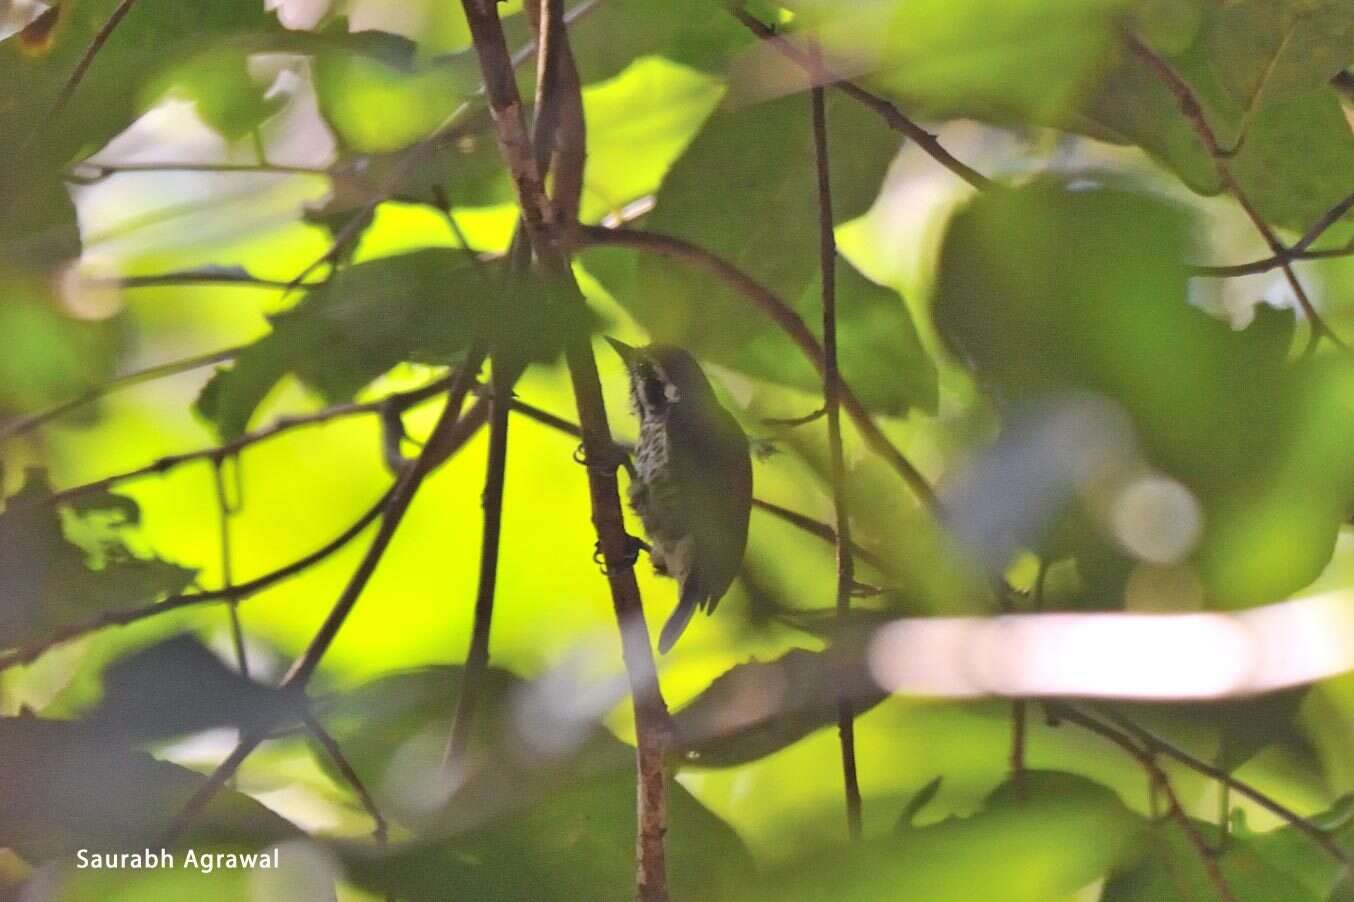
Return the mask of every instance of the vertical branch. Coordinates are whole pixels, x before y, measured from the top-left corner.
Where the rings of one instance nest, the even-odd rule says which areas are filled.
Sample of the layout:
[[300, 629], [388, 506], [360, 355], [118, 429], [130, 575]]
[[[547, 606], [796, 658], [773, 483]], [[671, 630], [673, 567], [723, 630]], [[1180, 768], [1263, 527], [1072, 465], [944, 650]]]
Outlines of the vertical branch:
[[491, 379], [489, 451], [482, 503], [484, 510], [479, 577], [473, 616], [471, 641], [464, 668], [452, 726], [442, 765], [443, 775], [447, 776], [455, 765], [462, 761], [468, 745], [482, 680], [489, 661], [489, 647], [499, 554], [508, 436], [508, 415], [511, 405], [511, 375], [503, 371], [502, 361], [495, 358]]
[[[590, 340], [584, 333], [569, 336], [565, 351], [578, 412], [585, 454], [593, 520], [606, 568], [622, 642], [622, 652], [632, 693], [636, 722], [638, 785], [636, 895], [643, 902], [664, 902], [668, 899], [664, 842], [666, 811], [663, 760], [671, 727], [660, 689], [623, 520], [616, 474], [615, 453]], [[543, 188], [541, 174], [526, 136], [526, 127], [497, 8], [493, 0], [462, 0], [480, 65], [500, 149], [516, 186], [526, 234], [546, 275], [547, 288], [565, 303], [584, 304], [559, 237], [553, 230], [555, 210]], [[560, 0], [547, 0], [541, 18], [558, 56], [568, 51]], [[571, 159], [582, 159], [582, 148], [574, 148]]]
[[[212, 461], [212, 469], [218, 512], [219, 534], [223, 590], [228, 591], [234, 586], [232, 567], [231, 518], [238, 508], [229, 501], [223, 472], [228, 458], [216, 457]], [[249, 677], [249, 669], [246, 648], [238, 610], [239, 598], [230, 598], [227, 605], [233, 645], [240, 675]], [[236, 457], [237, 477], [239, 477], [238, 462]]]
[[[820, 86], [810, 91], [819, 207], [819, 248], [822, 288], [824, 405], [828, 431], [831, 479], [835, 514], [836, 584], [836, 612], [839, 631], [844, 631], [849, 617], [851, 593], [855, 584], [841, 427], [835, 281], [836, 251], [828, 153], [824, 91]], [[859, 838], [862, 828], [862, 802], [857, 773], [854, 731], [854, 705], [844, 690], [838, 694], [837, 712], [848, 829], [852, 838]]]

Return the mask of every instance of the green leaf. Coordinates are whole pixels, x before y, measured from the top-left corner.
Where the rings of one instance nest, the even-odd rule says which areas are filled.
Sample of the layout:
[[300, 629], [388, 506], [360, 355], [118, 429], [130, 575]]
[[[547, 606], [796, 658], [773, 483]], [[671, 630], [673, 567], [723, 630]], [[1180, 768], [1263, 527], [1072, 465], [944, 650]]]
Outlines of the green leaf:
[[[40, 637], [55, 628], [92, 617], [98, 613], [138, 607], [187, 588], [196, 572], [161, 560], [134, 556], [119, 533], [127, 522], [97, 523], [97, 512], [83, 517], [72, 510], [63, 525], [63, 516], [50, 502], [51, 489], [42, 470], [30, 470], [23, 488], [8, 500], [0, 519], [0, 611], [0, 647], [14, 647]], [[122, 505], [115, 516], [126, 518], [126, 508]], [[71, 541], [74, 534], [81, 534], [83, 545]]]
[[1142, 820], [1123, 806], [1113, 792], [1084, 778], [1052, 771], [1027, 771], [1019, 788], [1006, 783], [990, 796], [982, 810], [968, 818], [954, 818], [884, 839], [867, 841], [823, 853], [762, 877], [735, 898], [796, 900], [874, 900], [883, 897], [900, 902], [967, 902], [974, 899], [1000, 899], [1006, 902], [1040, 902], [1067, 897], [1094, 881], [1134, 850], [1143, 829]]
[[586, 86], [583, 90], [584, 110], [589, 132], [584, 190], [580, 219], [591, 223], [658, 189], [663, 177], [723, 96], [723, 84], [713, 77], [659, 57], [639, 58], [613, 79]]
[[[0, 760], [5, 761], [6, 779], [0, 782], [0, 844], [11, 848], [35, 864], [72, 853], [78, 849], [117, 851], [156, 847], [173, 819], [206, 779], [202, 775], [135, 750], [82, 723], [22, 717], [0, 719]], [[213, 844], [256, 849], [299, 834], [296, 828], [254, 800], [237, 792], [222, 791], [209, 803], [181, 843], [187, 849]]]
[[200, 395], [197, 408], [227, 439], [243, 434], [255, 409], [284, 375], [293, 374], [330, 402], [347, 400], [367, 384], [403, 360], [449, 364], [467, 347], [479, 321], [498, 293], [500, 267], [481, 268], [472, 264], [463, 250], [430, 248], [358, 264], [340, 270], [323, 285], [309, 290], [301, 303], [272, 319], [273, 331], [241, 352], [231, 368], [219, 370]]
[[[817, 196], [807, 100], [801, 95], [741, 109], [722, 109], [713, 115], [664, 180], [646, 228], [688, 241], [723, 257], [764, 284], [801, 315], [813, 331], [820, 334], [821, 320], [817, 257]], [[746, 297], [704, 272], [670, 259], [602, 248], [586, 252], [583, 263], [657, 340], [682, 345], [697, 355], [772, 381], [812, 390], [821, 389], [821, 379], [799, 350]], [[843, 260], [839, 265], [839, 323], [843, 372], [871, 408], [896, 413], [910, 406], [934, 408], [935, 369], [922, 350], [904, 305], [895, 293], [869, 282]], [[836, 218], [842, 222], [862, 212], [874, 198], [897, 143], [867, 112], [830, 96], [828, 117]], [[711, 204], [711, 197], [738, 197], [737, 204]]]
[[908, 802], [900, 814], [894, 832], [903, 833], [915, 828], [914, 820], [920, 813], [936, 796], [943, 781], [943, 776], [937, 776], [920, 789]]
[[[1354, 136], [1327, 81], [1354, 59], [1348, 35], [1354, 24], [1349, 0], [1311, 3], [1285, 0], [1250, 0], [1209, 7], [1193, 43], [1175, 52], [1158, 51], [1190, 87], [1201, 106], [1203, 116], [1224, 148], [1238, 148], [1231, 163], [1233, 174], [1264, 220], [1274, 226], [1303, 232], [1349, 192], [1348, 180], [1342, 175], [1354, 166]], [[1124, 52], [1119, 65], [1107, 74], [1100, 88], [1077, 113], [1050, 122], [1104, 139], [1137, 144], [1169, 166], [1195, 191], [1211, 195], [1223, 190], [1221, 180], [1193, 126], [1160, 76], [1146, 62]], [[1349, 232], [1336, 229], [1327, 237], [1339, 240]]]
[[[1219, 896], [1217, 884], [1205, 865], [1203, 856], [1174, 819], [1165, 819], [1152, 828], [1147, 854], [1132, 867], [1116, 875], [1107, 883], [1102, 899], [1106, 902], [1189, 902]], [[1288, 871], [1268, 838], [1283, 831], [1256, 837], [1230, 836], [1225, 851], [1215, 859], [1220, 872], [1237, 902], [1324, 902], [1327, 891], [1315, 891], [1314, 884], [1334, 885], [1335, 865], [1322, 866], [1314, 859], [1304, 860], [1304, 871]], [[1217, 832], [1213, 824], [1191, 821], [1211, 848], [1217, 844]], [[1305, 871], [1309, 866], [1316, 866], [1316, 871]]]
[[63, 313], [47, 287], [38, 277], [11, 271], [0, 263], [0, 334], [13, 336], [0, 360], [0, 413], [27, 413], [80, 396], [112, 376], [121, 340], [122, 323], [116, 320], [92, 322], [77, 319]]
[[[1129, 0], [1013, 0], [996, 5], [975, 0], [887, 0], [845, 7], [825, 0], [797, 0], [785, 4], [797, 14], [795, 26], [821, 43], [833, 67], [901, 100], [908, 114], [927, 118], [968, 116], [999, 122], [1041, 121], [1073, 108], [1108, 67]], [[803, 78], [770, 47], [762, 47], [754, 58], [764, 78], [802, 84]]]
[[571, 46], [580, 71], [580, 78], [585, 84], [616, 76], [642, 56], [661, 55], [674, 62], [713, 74], [723, 74], [738, 50], [753, 43], [755, 39], [717, 0], [695, 0], [689, 3], [676, 4], [659, 0], [626, 0], [626, 2], [604, 4], [577, 20], [569, 29]]

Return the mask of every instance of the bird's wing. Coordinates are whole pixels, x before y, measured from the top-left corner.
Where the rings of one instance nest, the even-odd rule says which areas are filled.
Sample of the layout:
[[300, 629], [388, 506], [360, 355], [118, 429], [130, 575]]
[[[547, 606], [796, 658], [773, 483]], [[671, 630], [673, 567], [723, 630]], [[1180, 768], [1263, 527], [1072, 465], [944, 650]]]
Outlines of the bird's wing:
[[752, 492], [752, 470], [747, 440], [736, 420], [717, 406], [707, 422], [680, 421], [691, 413], [673, 411], [678, 421], [670, 424], [670, 430], [688, 440], [671, 444], [669, 455], [681, 493], [682, 518], [693, 538], [692, 564], [682, 596], [712, 611], [740, 570], [745, 549]]

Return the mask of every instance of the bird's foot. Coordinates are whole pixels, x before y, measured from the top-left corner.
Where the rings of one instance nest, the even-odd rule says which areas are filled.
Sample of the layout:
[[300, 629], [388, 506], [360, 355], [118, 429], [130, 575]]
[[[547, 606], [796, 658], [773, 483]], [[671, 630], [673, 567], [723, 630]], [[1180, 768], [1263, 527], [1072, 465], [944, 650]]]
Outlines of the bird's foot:
[[618, 443], [613, 442], [607, 452], [601, 455], [595, 460], [589, 457], [583, 444], [578, 445], [573, 454], [573, 459], [576, 463], [607, 474], [613, 473], [616, 469], [624, 467], [632, 479], [635, 475], [635, 469], [628, 449]]
[[624, 556], [619, 560], [613, 563], [607, 561], [599, 540], [595, 545], [593, 560], [598, 565], [604, 575], [611, 576], [633, 569], [641, 551], [652, 553], [652, 547], [645, 541], [635, 536], [626, 534], [626, 548]]

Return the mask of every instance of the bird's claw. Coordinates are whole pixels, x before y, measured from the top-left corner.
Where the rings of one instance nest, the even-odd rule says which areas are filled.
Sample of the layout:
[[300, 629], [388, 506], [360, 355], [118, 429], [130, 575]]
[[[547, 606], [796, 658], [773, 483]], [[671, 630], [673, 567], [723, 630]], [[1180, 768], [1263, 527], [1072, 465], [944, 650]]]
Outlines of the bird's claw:
[[638, 559], [640, 551], [652, 553], [652, 547], [645, 541], [627, 533], [625, 557], [613, 564], [608, 564], [599, 539], [595, 546], [593, 556], [594, 563], [598, 564], [602, 573], [607, 576], [617, 575], [633, 568]]
[[584, 445], [580, 443], [575, 449], [572, 455], [573, 462], [607, 474], [613, 473], [616, 469], [624, 467], [630, 475], [635, 476], [629, 452], [619, 444], [613, 443], [608, 452], [597, 461], [593, 461], [587, 453]]

